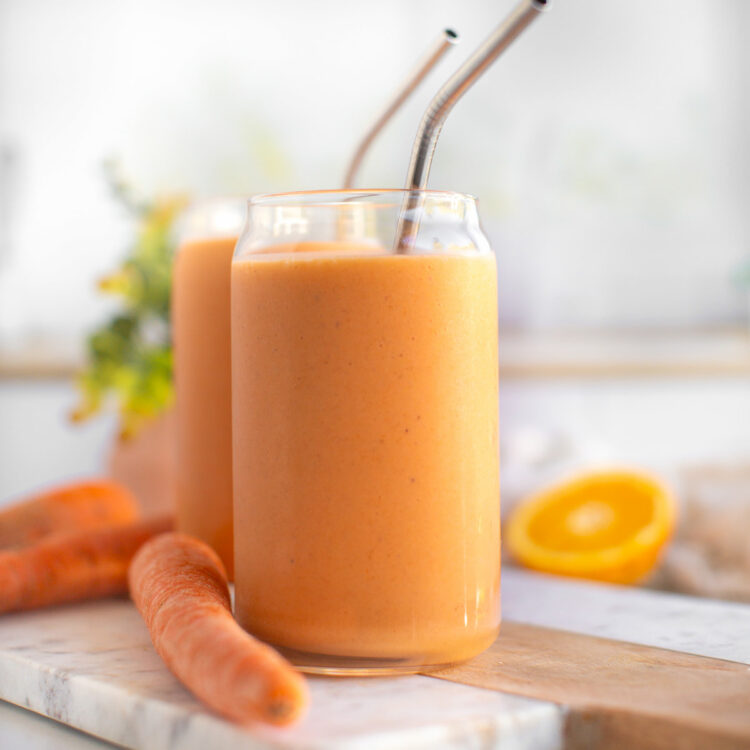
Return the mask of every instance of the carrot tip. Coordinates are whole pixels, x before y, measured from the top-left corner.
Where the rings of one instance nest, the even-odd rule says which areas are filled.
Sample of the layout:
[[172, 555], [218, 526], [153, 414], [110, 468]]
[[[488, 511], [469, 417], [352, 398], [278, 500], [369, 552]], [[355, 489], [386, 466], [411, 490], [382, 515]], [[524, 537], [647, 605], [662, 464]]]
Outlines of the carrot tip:
[[269, 703], [266, 709], [266, 713], [270, 721], [277, 724], [287, 724], [292, 722], [297, 718], [300, 713], [299, 706], [288, 700], [278, 700]]

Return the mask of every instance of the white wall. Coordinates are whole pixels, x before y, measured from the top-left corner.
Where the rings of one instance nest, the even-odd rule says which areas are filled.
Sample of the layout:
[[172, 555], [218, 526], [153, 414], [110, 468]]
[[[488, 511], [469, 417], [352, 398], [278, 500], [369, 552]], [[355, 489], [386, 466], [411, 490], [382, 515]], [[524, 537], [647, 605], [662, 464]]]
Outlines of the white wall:
[[[750, 413], [750, 383], [746, 378], [660, 379], [543, 379], [527, 381], [501, 378], [500, 393], [501, 478], [504, 501], [509, 505], [531, 489], [559, 477], [558, 473], [603, 462], [641, 467], [671, 478], [678, 467], [694, 464], [745, 461], [750, 440], [750, 421], [736, 417]], [[111, 414], [74, 426], [67, 417], [77, 398], [69, 381], [0, 381], [0, 505], [39, 487], [75, 477], [94, 475], [103, 471], [115, 427]]]
[[[429, 95], [512, 6], [487, 0], [276, 1], [209, 0], [0, 0], [0, 343], [36, 336], [74, 341], [106, 311], [91, 281], [112, 266], [127, 245], [130, 226], [105, 189], [99, 165], [114, 156], [143, 191], [243, 192], [337, 186], [352, 145], [394, 86], [441, 27], [452, 25], [464, 40], [386, 134], [365, 166], [364, 183], [375, 186], [399, 186], [403, 180], [413, 132]], [[678, 5], [666, 0], [560, 0], [469, 94], [447, 122], [433, 170], [432, 186], [473, 192], [481, 198], [486, 227], [500, 257], [502, 322], [526, 328], [713, 325], [740, 321], [743, 299], [730, 280], [733, 272], [750, 253], [750, 227], [745, 208], [750, 198], [750, 58], [741, 33], [750, 27], [750, 5], [742, 0], [686, 0]]]

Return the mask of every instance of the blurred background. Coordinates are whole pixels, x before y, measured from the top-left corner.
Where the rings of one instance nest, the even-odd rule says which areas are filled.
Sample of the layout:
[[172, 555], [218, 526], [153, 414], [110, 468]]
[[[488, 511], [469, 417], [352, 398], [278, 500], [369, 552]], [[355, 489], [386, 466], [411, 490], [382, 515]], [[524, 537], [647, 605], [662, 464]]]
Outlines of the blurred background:
[[[750, 597], [750, 547], [744, 539], [726, 543], [732, 529], [750, 525], [750, 59], [744, 33], [750, 26], [750, 4], [741, 0], [687, 0], [676, 7], [665, 0], [558, 0], [553, 10], [471, 90], [447, 120], [434, 164], [430, 187], [474, 193], [499, 262], [503, 487], [505, 507], [542, 483], [585, 464], [633, 464], [657, 471], [674, 483], [684, 504], [701, 518], [721, 521], [707, 536], [684, 534], [682, 556], [663, 574], [679, 589], [735, 598]], [[123, 183], [145, 200], [338, 187], [357, 140], [440, 29], [454, 27], [463, 39], [379, 139], [363, 167], [362, 187], [401, 187], [419, 117], [434, 91], [512, 7], [487, 0], [381, 0], [377, 3], [225, 0], [65, 0], [0, 0], [0, 499], [10, 498], [44, 482], [100, 470], [112, 448], [116, 429], [113, 415], [72, 426], [67, 416], [77, 401], [71, 379], [84, 362], [86, 336], [112, 314], [118, 302], [101, 294], [96, 281], [116, 268], [134, 242], [138, 223], [112, 185]]]

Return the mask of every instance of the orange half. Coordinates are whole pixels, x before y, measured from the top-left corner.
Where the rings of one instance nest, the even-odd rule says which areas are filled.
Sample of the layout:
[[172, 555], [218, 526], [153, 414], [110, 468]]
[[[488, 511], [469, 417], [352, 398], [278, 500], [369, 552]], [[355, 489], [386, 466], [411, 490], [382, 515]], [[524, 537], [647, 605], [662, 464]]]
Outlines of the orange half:
[[635, 471], [610, 471], [590, 474], [562, 483], [524, 500], [513, 510], [507, 523], [506, 540], [512, 556], [523, 565], [536, 570], [557, 574], [625, 584], [635, 583], [645, 578], [657, 563], [660, 553], [673, 532], [676, 516], [675, 503], [669, 490], [655, 478]]

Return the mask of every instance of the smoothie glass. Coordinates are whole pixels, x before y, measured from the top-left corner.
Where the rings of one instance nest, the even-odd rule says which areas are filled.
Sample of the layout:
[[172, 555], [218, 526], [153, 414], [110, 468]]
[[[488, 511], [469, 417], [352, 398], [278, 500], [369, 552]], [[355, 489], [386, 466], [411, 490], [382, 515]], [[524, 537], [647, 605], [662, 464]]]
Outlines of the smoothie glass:
[[276, 647], [305, 671], [333, 674], [372, 674], [416, 671], [464, 660], [489, 647], [500, 625], [500, 516], [499, 505], [497, 303], [495, 260], [480, 227], [474, 198], [451, 192], [419, 191], [420, 225], [414, 248], [406, 255], [392, 251], [398, 217], [408, 190], [280, 194], [253, 198], [232, 265], [232, 366], [236, 616], [246, 629]]
[[184, 218], [174, 266], [172, 308], [176, 393], [176, 501], [178, 529], [201, 539], [213, 547], [221, 557], [231, 578], [233, 568], [231, 432], [230, 315], [230, 275], [232, 254], [246, 214], [246, 201], [242, 199], [218, 198], [196, 204]]

